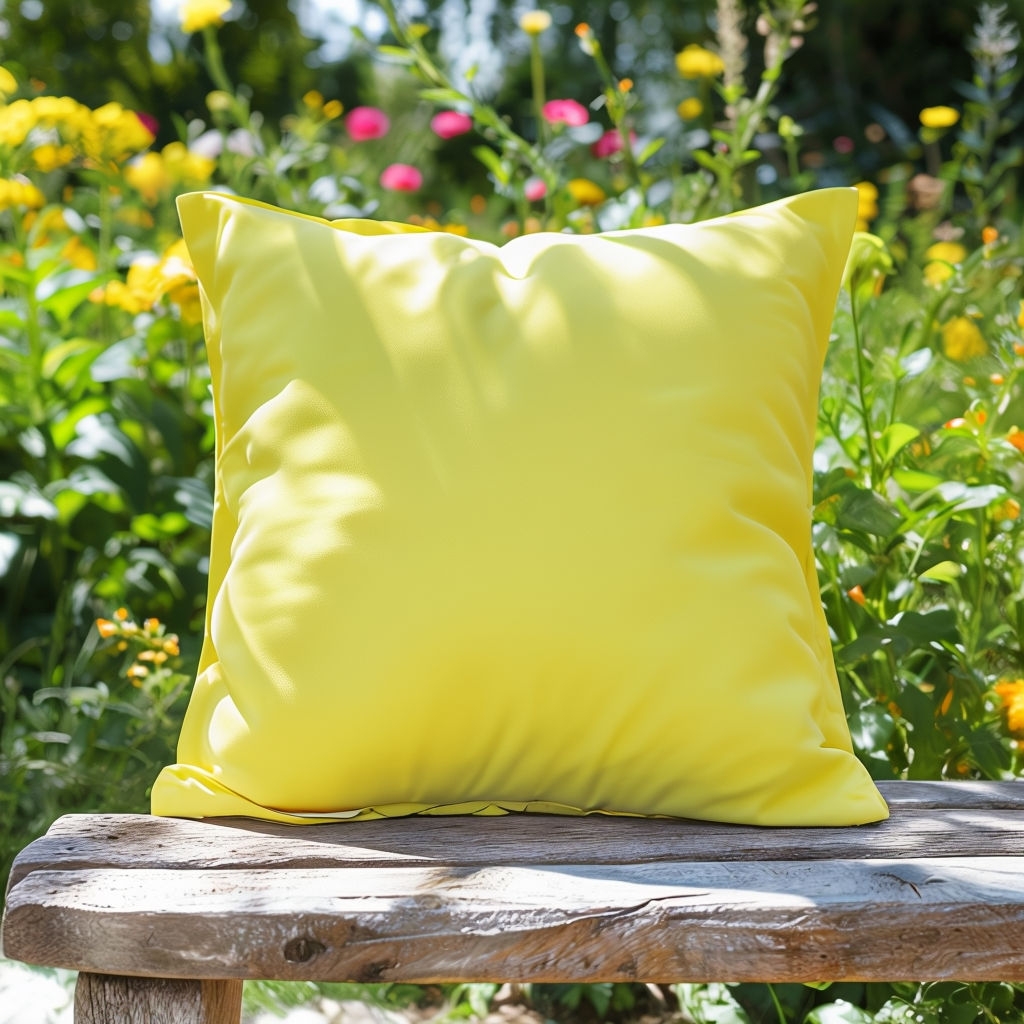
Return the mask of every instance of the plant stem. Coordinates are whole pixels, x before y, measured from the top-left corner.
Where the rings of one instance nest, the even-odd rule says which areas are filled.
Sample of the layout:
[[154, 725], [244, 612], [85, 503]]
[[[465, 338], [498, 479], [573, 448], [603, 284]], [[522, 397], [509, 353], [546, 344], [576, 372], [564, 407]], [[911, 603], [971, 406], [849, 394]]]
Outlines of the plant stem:
[[774, 985], [768, 983], [767, 988], [770, 996], [780, 1024], [788, 1024], [788, 1019], [775, 991]]
[[858, 396], [858, 405], [864, 429], [870, 468], [870, 481], [873, 489], [877, 489], [881, 482], [878, 459], [868, 406], [865, 381], [867, 374], [866, 360], [858, 317], [856, 296], [851, 289], [851, 321], [854, 339], [855, 355], [856, 384]]
[[539, 35], [533, 34], [530, 38], [531, 58], [530, 62], [533, 99], [536, 122], [536, 133], [539, 145], [543, 146], [547, 140], [547, 125], [543, 111], [546, 100], [544, 65], [541, 51]]

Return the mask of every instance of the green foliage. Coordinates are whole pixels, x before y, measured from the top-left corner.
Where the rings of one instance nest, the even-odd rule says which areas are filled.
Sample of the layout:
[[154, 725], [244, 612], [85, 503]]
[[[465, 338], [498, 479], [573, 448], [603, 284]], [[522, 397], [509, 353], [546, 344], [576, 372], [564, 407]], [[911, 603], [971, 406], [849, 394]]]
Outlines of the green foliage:
[[[587, 28], [552, 27], [550, 36], [521, 34], [506, 11], [502, 24], [522, 56], [526, 93], [495, 102], [467, 76], [446, 69], [431, 22], [410, 24], [385, 0], [391, 34], [378, 46], [379, 70], [362, 81], [363, 99], [387, 108], [391, 132], [362, 142], [344, 129], [340, 101], [305, 90], [301, 69], [269, 114], [256, 85], [310, 49], [281, 11], [262, 5], [253, 25], [277, 24], [282, 43], [245, 53], [243, 24], [209, 25], [178, 49], [201, 57], [205, 98], [173, 111], [181, 146], [147, 145], [129, 113], [40, 97], [21, 68], [0, 118], [0, 875], [17, 849], [67, 810], [145, 810], [149, 785], [172, 753], [202, 637], [212, 496], [213, 423], [194, 276], [177, 240], [174, 195], [210, 184], [315, 215], [405, 219], [494, 240], [538, 229], [582, 232], [702, 218], [819, 184], [859, 183], [863, 233], [854, 246], [822, 380], [812, 495], [816, 566], [856, 751], [876, 778], [1011, 778], [1020, 774], [1024, 730], [1024, 337], [1019, 30], [1004, 8], [981, 4], [964, 58], [970, 78], [933, 102], [963, 105], [910, 132], [892, 112], [874, 110], [877, 146], [845, 157], [826, 146], [788, 101], [817, 16], [834, 28], [834, 12], [787, 0], [750, 10], [728, 0], [693, 6], [678, 43], [701, 43], [696, 66], [661, 50], [660, 109], [643, 81], [625, 81], [659, 65], [657, 44], [621, 69], [618, 44], [631, 31], [596, 12]], [[511, 997], [547, 1019], [626, 1020], [649, 1014], [686, 1021], [815, 1024], [1011, 1021], [1024, 1017], [1023, 990], [1012, 985], [675, 985], [666, 990], [624, 985], [493, 986], [285, 986], [247, 985], [250, 1009], [354, 998], [391, 1008], [428, 1003], [449, 1019], [480, 1018]], [[548, 124], [543, 105], [556, 82], [586, 106], [587, 125]], [[383, 168], [413, 162], [425, 175], [420, 193], [395, 193], [379, 184]], [[443, 107], [470, 114], [473, 133], [443, 141], [425, 125]], [[664, 121], [665, 96], [686, 104], [677, 120]], [[97, 106], [129, 92], [75, 96]], [[456, 178], [442, 171], [454, 163], [473, 170]]]

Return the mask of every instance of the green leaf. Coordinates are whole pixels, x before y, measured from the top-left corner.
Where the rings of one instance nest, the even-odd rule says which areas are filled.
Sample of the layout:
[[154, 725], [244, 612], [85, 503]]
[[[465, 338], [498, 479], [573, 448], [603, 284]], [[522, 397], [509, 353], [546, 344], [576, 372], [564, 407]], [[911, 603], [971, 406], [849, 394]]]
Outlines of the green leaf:
[[897, 730], [895, 720], [887, 709], [876, 703], [860, 709], [850, 716], [849, 721], [851, 736], [856, 751], [862, 758], [887, 762], [886, 749], [891, 742]]
[[144, 541], [151, 542], [172, 539], [188, 528], [189, 522], [185, 515], [179, 512], [168, 512], [158, 516], [148, 512], [134, 517], [131, 523], [131, 532]]
[[381, 45], [377, 47], [377, 53], [381, 56], [388, 57], [398, 61], [404, 64], [411, 64], [415, 62], [415, 56], [411, 51], [403, 47], [388, 45]]
[[805, 1024], [871, 1024], [874, 1019], [870, 1013], [850, 1003], [844, 1002], [836, 1002], [818, 1007], [811, 1011], [805, 1018]]
[[[44, 356], [42, 367], [43, 377], [54, 380], [62, 386], [66, 387], [70, 385], [82, 370], [88, 367], [94, 358], [102, 352], [104, 347], [101, 342], [84, 338], [74, 338], [60, 343], [49, 349]], [[75, 359], [77, 355], [85, 358]]]
[[929, 568], [920, 574], [920, 578], [946, 583], [956, 582], [966, 569], [959, 563], [947, 560], [939, 562]]
[[877, 630], [864, 631], [849, 643], [837, 649], [835, 655], [837, 662], [841, 665], [852, 665], [872, 655], [883, 648], [887, 638], [884, 634]]
[[943, 499], [951, 505], [953, 511], [962, 511], [985, 508], [1006, 497], [1006, 489], [998, 485], [969, 486], [956, 481], [949, 481], [939, 486], [939, 491]]
[[920, 429], [905, 423], [896, 422], [890, 424], [883, 432], [877, 443], [877, 452], [883, 461], [888, 463], [908, 444], [920, 436]]
[[996, 779], [1001, 778], [1009, 766], [1006, 747], [1002, 738], [987, 729], [977, 729], [969, 736], [968, 741], [971, 757], [984, 774], [989, 778]]
[[685, 983], [670, 986], [676, 996], [681, 1011], [696, 1024], [751, 1024], [750, 1017], [732, 995], [727, 986], [721, 983], [699, 984]]
[[501, 185], [508, 185], [510, 178], [509, 170], [495, 151], [485, 146], [477, 146], [472, 150], [473, 154], [494, 176]]
[[958, 639], [956, 614], [950, 608], [938, 608], [925, 613], [909, 611], [890, 621], [891, 635], [907, 641], [913, 649], [922, 648], [929, 648], [932, 644], [944, 641], [954, 644]]
[[0, 481], [0, 519], [12, 519], [16, 518], [29, 519], [55, 520], [58, 516], [58, 511], [52, 502], [33, 488], [27, 488], [16, 482]]
[[713, 155], [703, 150], [694, 150], [691, 154], [695, 161], [702, 167], [711, 171], [716, 171], [720, 161]]
[[657, 153], [664, 145], [666, 140], [660, 137], [654, 139], [646, 145], [636, 158], [637, 165], [641, 166]]
[[141, 375], [137, 364], [145, 357], [145, 344], [142, 338], [132, 336], [114, 343], [95, 359], [91, 367], [91, 377], [98, 383], [106, 383], [118, 380], [137, 378]]
[[873, 536], [888, 537], [896, 533], [902, 524], [902, 518], [890, 504], [873, 491], [856, 488], [851, 488], [842, 494], [836, 514], [836, 524], [842, 529], [862, 532]]
[[52, 314], [58, 322], [65, 322], [74, 310], [86, 300], [101, 280], [100, 276], [90, 271], [78, 270], [70, 270], [64, 273], [52, 275], [41, 281], [36, 289], [36, 296], [41, 308]]
[[14, 281], [20, 284], [27, 285], [32, 282], [34, 276], [30, 270], [14, 265], [6, 259], [0, 259], [0, 280], [4, 279]]
[[898, 469], [893, 472], [892, 477], [899, 486], [905, 490], [917, 493], [933, 490], [944, 482], [944, 478], [934, 474], [916, 470], [906, 470]]
[[85, 399], [77, 403], [67, 410], [66, 414], [51, 424], [50, 429], [51, 436], [55, 445], [59, 450], [63, 450], [76, 436], [76, 428], [78, 423], [87, 416], [100, 414], [109, 408], [109, 398], [94, 396]]
[[438, 88], [428, 88], [419, 90], [419, 96], [423, 99], [431, 102], [443, 104], [463, 104], [467, 102], [467, 98], [462, 94], [452, 89]]

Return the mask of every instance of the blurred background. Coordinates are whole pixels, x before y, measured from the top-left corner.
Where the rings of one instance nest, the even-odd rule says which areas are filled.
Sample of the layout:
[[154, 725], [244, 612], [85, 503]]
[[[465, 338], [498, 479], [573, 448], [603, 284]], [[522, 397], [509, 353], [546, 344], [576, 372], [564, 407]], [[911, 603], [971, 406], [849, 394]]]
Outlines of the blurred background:
[[[780, 105], [808, 131], [806, 150], [844, 166], [843, 181], [852, 162], [866, 174], [890, 161], [881, 133], [898, 149], [915, 137], [921, 108], [950, 101], [957, 82], [970, 81], [970, 57], [966, 46], [978, 10], [973, 0], [824, 0], [816, 13], [818, 24], [789, 63]], [[157, 118], [162, 144], [178, 137], [172, 112], [185, 118], [205, 116], [209, 82], [200, 60], [201, 37], [179, 31], [176, 0], [8, 0], [0, 6], [1, 60], [39, 82], [50, 94], [69, 95], [94, 108], [112, 99]], [[359, 0], [248, 0], [234, 5], [220, 33], [228, 74], [251, 91], [251, 106], [273, 122], [293, 109], [294, 98], [313, 88], [345, 105], [390, 100], [387, 72], [372, 61], [373, 44], [387, 39], [386, 22], [378, 7]], [[544, 34], [549, 95], [589, 99], [601, 91], [594, 64], [573, 42], [573, 27], [582, 20], [591, 25], [616, 73], [636, 81], [649, 129], [662, 132], [677, 123], [678, 77], [671, 55], [690, 43], [706, 43], [714, 27], [715, 0], [619, 0], [598, 4], [577, 1], [543, 6], [552, 14], [553, 28]], [[501, 0], [416, 0], [398, 5], [402, 16], [426, 23], [440, 32], [437, 47], [457, 77], [475, 67], [474, 91], [521, 122], [530, 109], [528, 38], [516, 29], [519, 16], [533, 5]], [[483, 173], [467, 146], [449, 148], [445, 158], [470, 176]], [[1009, 13], [1019, 22], [1024, 13], [1024, 0], [1009, 0]], [[757, 72], [757, 53], [750, 53], [751, 70]]]

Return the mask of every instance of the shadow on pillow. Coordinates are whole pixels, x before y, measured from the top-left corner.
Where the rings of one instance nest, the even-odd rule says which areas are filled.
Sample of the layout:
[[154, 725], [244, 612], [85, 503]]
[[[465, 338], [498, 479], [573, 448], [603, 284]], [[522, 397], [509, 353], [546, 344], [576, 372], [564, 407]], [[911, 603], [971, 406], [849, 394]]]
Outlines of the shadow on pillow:
[[825, 189], [716, 220], [584, 236], [536, 233], [499, 247], [439, 232], [363, 221], [327, 222], [210, 191], [183, 196], [178, 206], [203, 297], [217, 427], [216, 503], [205, 648], [179, 744], [179, 763], [163, 770], [152, 793], [154, 813], [194, 817], [240, 814], [294, 822], [416, 813], [543, 811], [666, 815], [771, 825], [851, 825], [885, 818], [885, 804], [851, 749], [810, 547], [811, 471], [820, 370], [857, 210], [854, 189]]

